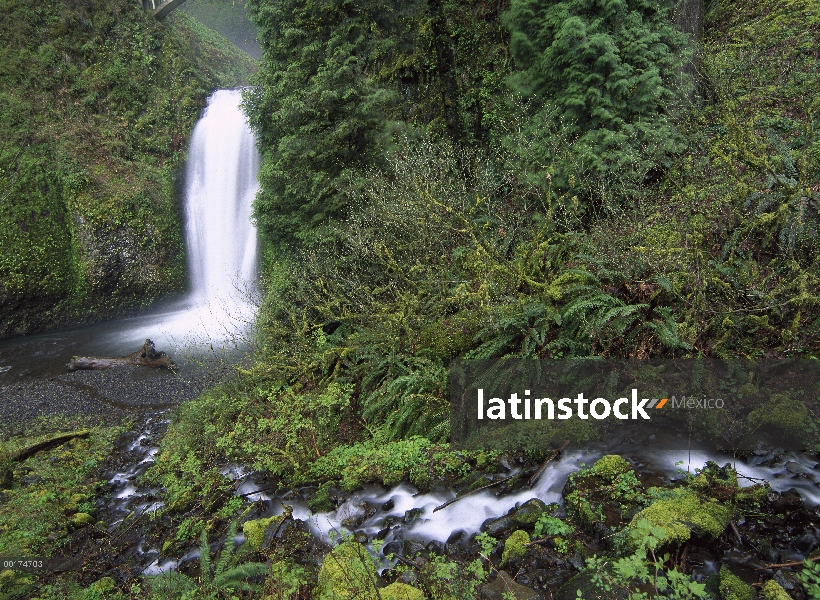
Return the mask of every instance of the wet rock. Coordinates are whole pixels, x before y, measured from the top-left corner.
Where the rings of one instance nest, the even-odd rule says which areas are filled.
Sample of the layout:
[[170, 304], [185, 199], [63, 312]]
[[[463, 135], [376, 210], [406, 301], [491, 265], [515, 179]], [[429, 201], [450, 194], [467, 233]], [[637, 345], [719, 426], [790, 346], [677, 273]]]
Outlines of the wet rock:
[[395, 555], [404, 555], [403, 546], [403, 542], [398, 541], [394, 541], [384, 545], [382, 552], [385, 556], [392, 554]]
[[466, 538], [466, 532], [462, 530], [457, 530], [450, 535], [446, 541], [446, 544], [456, 544]]
[[547, 505], [539, 499], [533, 498], [523, 504], [513, 512], [512, 517], [517, 525], [534, 525], [543, 512], [547, 511]]
[[415, 585], [418, 581], [418, 573], [414, 570], [408, 570], [401, 574], [400, 581], [409, 585]]
[[425, 546], [419, 542], [412, 540], [404, 540], [403, 545], [403, 556], [411, 558], [417, 554], [422, 552], [425, 550]]
[[818, 538], [809, 532], [805, 532], [794, 540], [794, 548], [803, 553], [808, 555], [809, 554], [820, 545]]
[[424, 512], [422, 508], [415, 508], [405, 512], [405, 515], [403, 521], [406, 524], [411, 524]]
[[481, 530], [492, 536], [497, 536], [505, 531], [511, 530], [514, 526], [514, 522], [510, 516], [504, 516], [496, 519], [489, 519], [482, 524]]
[[482, 524], [481, 530], [487, 532], [490, 536], [495, 536], [518, 527], [524, 527], [533, 525], [543, 513], [547, 511], [548, 507], [544, 502], [536, 498], [532, 498], [517, 508], [513, 509], [505, 516], [495, 519], [489, 519]]
[[361, 544], [367, 544], [369, 540], [368, 536], [365, 532], [361, 531], [357, 531], [354, 535], [354, 541]]
[[394, 508], [395, 504], [395, 502], [391, 499], [381, 505], [381, 509], [386, 512], [390, 511]]
[[793, 573], [780, 570], [775, 572], [773, 580], [786, 591], [793, 591], [799, 582]]
[[505, 600], [511, 596], [517, 600], [542, 600], [542, 596], [537, 592], [514, 581], [510, 575], [504, 571], [499, 571], [498, 575], [493, 581], [482, 586], [481, 591], [481, 596], [486, 600]]
[[628, 596], [628, 592], [619, 586], [615, 586], [609, 591], [604, 591], [592, 582], [592, 573], [588, 571], [583, 571], [562, 585], [554, 595], [552, 600], [577, 600], [579, 589], [581, 593], [580, 596], [585, 600], [625, 600]]

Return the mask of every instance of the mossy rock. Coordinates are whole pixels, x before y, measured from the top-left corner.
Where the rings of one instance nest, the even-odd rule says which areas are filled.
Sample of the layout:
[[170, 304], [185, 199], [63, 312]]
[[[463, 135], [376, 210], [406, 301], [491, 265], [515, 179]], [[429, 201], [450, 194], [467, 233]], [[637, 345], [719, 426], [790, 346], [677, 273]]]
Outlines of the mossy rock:
[[80, 528], [92, 524], [94, 521], [93, 517], [87, 513], [76, 513], [71, 520], [73, 527]]
[[753, 588], [731, 572], [726, 565], [722, 565], [720, 571], [720, 592], [722, 600], [754, 600], [755, 596]]
[[730, 507], [722, 505], [713, 500], [703, 502], [696, 492], [689, 489], [679, 488], [671, 491], [665, 498], [653, 502], [650, 506], [636, 514], [630, 523], [630, 527], [635, 527], [640, 520], [647, 520], [653, 525], [661, 527], [665, 530], [665, 537], [661, 543], [678, 544], [689, 540], [693, 531], [699, 534], [706, 534], [714, 538], [718, 538], [728, 525], [731, 515]]
[[399, 582], [395, 582], [384, 588], [379, 590], [380, 595], [382, 600], [426, 600], [424, 593], [420, 590], [407, 584]]
[[377, 595], [375, 586], [376, 570], [368, 550], [361, 544], [351, 541], [347, 541], [337, 546], [325, 557], [318, 575], [318, 583], [313, 596], [318, 600], [377, 600]]
[[96, 592], [103, 593], [113, 591], [116, 587], [116, 583], [114, 579], [110, 577], [103, 577], [91, 585], [90, 589]]
[[505, 564], [512, 560], [521, 559], [527, 554], [527, 548], [526, 544], [530, 542], [530, 536], [526, 531], [520, 530], [516, 530], [507, 538], [502, 555], [502, 564]]
[[772, 394], [769, 402], [749, 413], [748, 418], [749, 423], [756, 428], [769, 426], [778, 430], [786, 437], [802, 442], [808, 438], [810, 433], [809, 424], [813, 421], [805, 403], [798, 399], [794, 399], [782, 394]]
[[322, 483], [317, 490], [308, 501], [308, 508], [315, 513], [326, 512], [330, 511], [335, 507], [331, 497], [330, 490], [332, 485], [331, 482]]
[[283, 514], [261, 519], [248, 521], [243, 524], [243, 532], [245, 539], [249, 546], [255, 550], [261, 549], [263, 545], [266, 531], [272, 526], [279, 527], [286, 516], [288, 516], [286, 512]]
[[544, 512], [548, 510], [547, 505], [541, 500], [536, 498], [532, 498], [517, 508], [511, 510], [509, 514], [495, 519], [488, 519], [482, 526], [482, 530], [493, 536], [496, 536], [517, 527], [526, 527], [533, 526]]
[[631, 464], [625, 459], [619, 455], [605, 455], [593, 464], [591, 471], [592, 474], [612, 479], [621, 474], [632, 470]]
[[763, 600], [792, 600], [791, 596], [785, 591], [783, 587], [774, 580], [768, 580], [762, 587]]

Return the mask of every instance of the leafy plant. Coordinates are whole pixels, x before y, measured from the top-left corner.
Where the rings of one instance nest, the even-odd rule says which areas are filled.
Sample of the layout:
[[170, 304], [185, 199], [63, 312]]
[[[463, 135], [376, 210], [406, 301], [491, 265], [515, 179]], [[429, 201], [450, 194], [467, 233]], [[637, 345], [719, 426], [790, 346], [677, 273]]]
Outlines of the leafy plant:
[[820, 562], [808, 559], [804, 561], [802, 569], [795, 574], [802, 583], [807, 595], [814, 600], [820, 599]]
[[231, 562], [236, 562], [234, 539], [237, 531], [237, 522], [233, 521], [228, 529], [225, 544], [215, 564], [212, 565], [211, 554], [207, 539], [207, 531], [203, 528], [200, 538], [200, 573], [197, 579], [176, 571], [167, 571], [150, 579], [150, 587], [153, 598], [164, 600], [193, 600], [218, 598], [226, 591], [243, 592], [259, 592], [262, 586], [252, 580], [264, 577], [268, 571], [266, 563], [252, 562], [241, 563], [231, 566]]
[[689, 576], [680, 572], [675, 568], [670, 569], [665, 567], [670, 555], [657, 556], [656, 550], [666, 537], [665, 530], [642, 519], [628, 532], [636, 549], [633, 554], [613, 561], [598, 557], [587, 559], [587, 567], [592, 571], [592, 583], [609, 596], [615, 597], [624, 593], [632, 600], [645, 600], [649, 598], [667, 597], [677, 600], [691, 600], [709, 598], [705, 584], [698, 583]]

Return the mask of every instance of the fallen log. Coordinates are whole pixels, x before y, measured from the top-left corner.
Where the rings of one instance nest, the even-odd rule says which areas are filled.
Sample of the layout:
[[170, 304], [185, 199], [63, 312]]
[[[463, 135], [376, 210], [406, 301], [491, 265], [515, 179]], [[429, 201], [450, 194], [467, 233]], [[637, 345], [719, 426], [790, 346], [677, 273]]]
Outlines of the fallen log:
[[41, 451], [52, 449], [76, 438], [88, 438], [90, 434], [90, 430], [82, 430], [58, 435], [32, 445], [10, 453], [0, 454], [0, 467], [5, 467], [0, 469], [0, 489], [8, 489], [12, 487], [13, 483], [13, 470], [10, 465], [16, 462], [21, 462]]
[[90, 430], [82, 430], [58, 435], [27, 447], [23, 448], [12, 453], [8, 456], [8, 460], [12, 462], [21, 462], [39, 452], [45, 450], [52, 449], [76, 438], [88, 438], [90, 434]]
[[141, 349], [127, 356], [117, 358], [95, 357], [83, 357], [75, 356], [67, 366], [67, 370], [96, 370], [128, 366], [144, 366], [156, 368], [161, 367], [170, 368], [176, 365], [165, 352], [157, 352], [153, 343], [150, 339], [146, 339], [145, 343]]

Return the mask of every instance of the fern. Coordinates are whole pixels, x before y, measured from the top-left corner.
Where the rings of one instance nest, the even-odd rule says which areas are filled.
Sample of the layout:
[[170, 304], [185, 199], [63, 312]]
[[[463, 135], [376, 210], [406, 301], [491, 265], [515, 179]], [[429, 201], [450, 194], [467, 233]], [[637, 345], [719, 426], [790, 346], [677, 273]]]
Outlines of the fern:
[[152, 597], [158, 600], [208, 600], [218, 598], [226, 591], [259, 592], [262, 586], [252, 580], [263, 579], [269, 569], [265, 563], [249, 562], [230, 567], [231, 563], [236, 560], [234, 541], [238, 525], [235, 520], [228, 528], [225, 544], [216, 562], [213, 566], [207, 538], [207, 533], [204, 529], [200, 536], [200, 574], [199, 581], [176, 571], [169, 571], [153, 577], [151, 583]]

